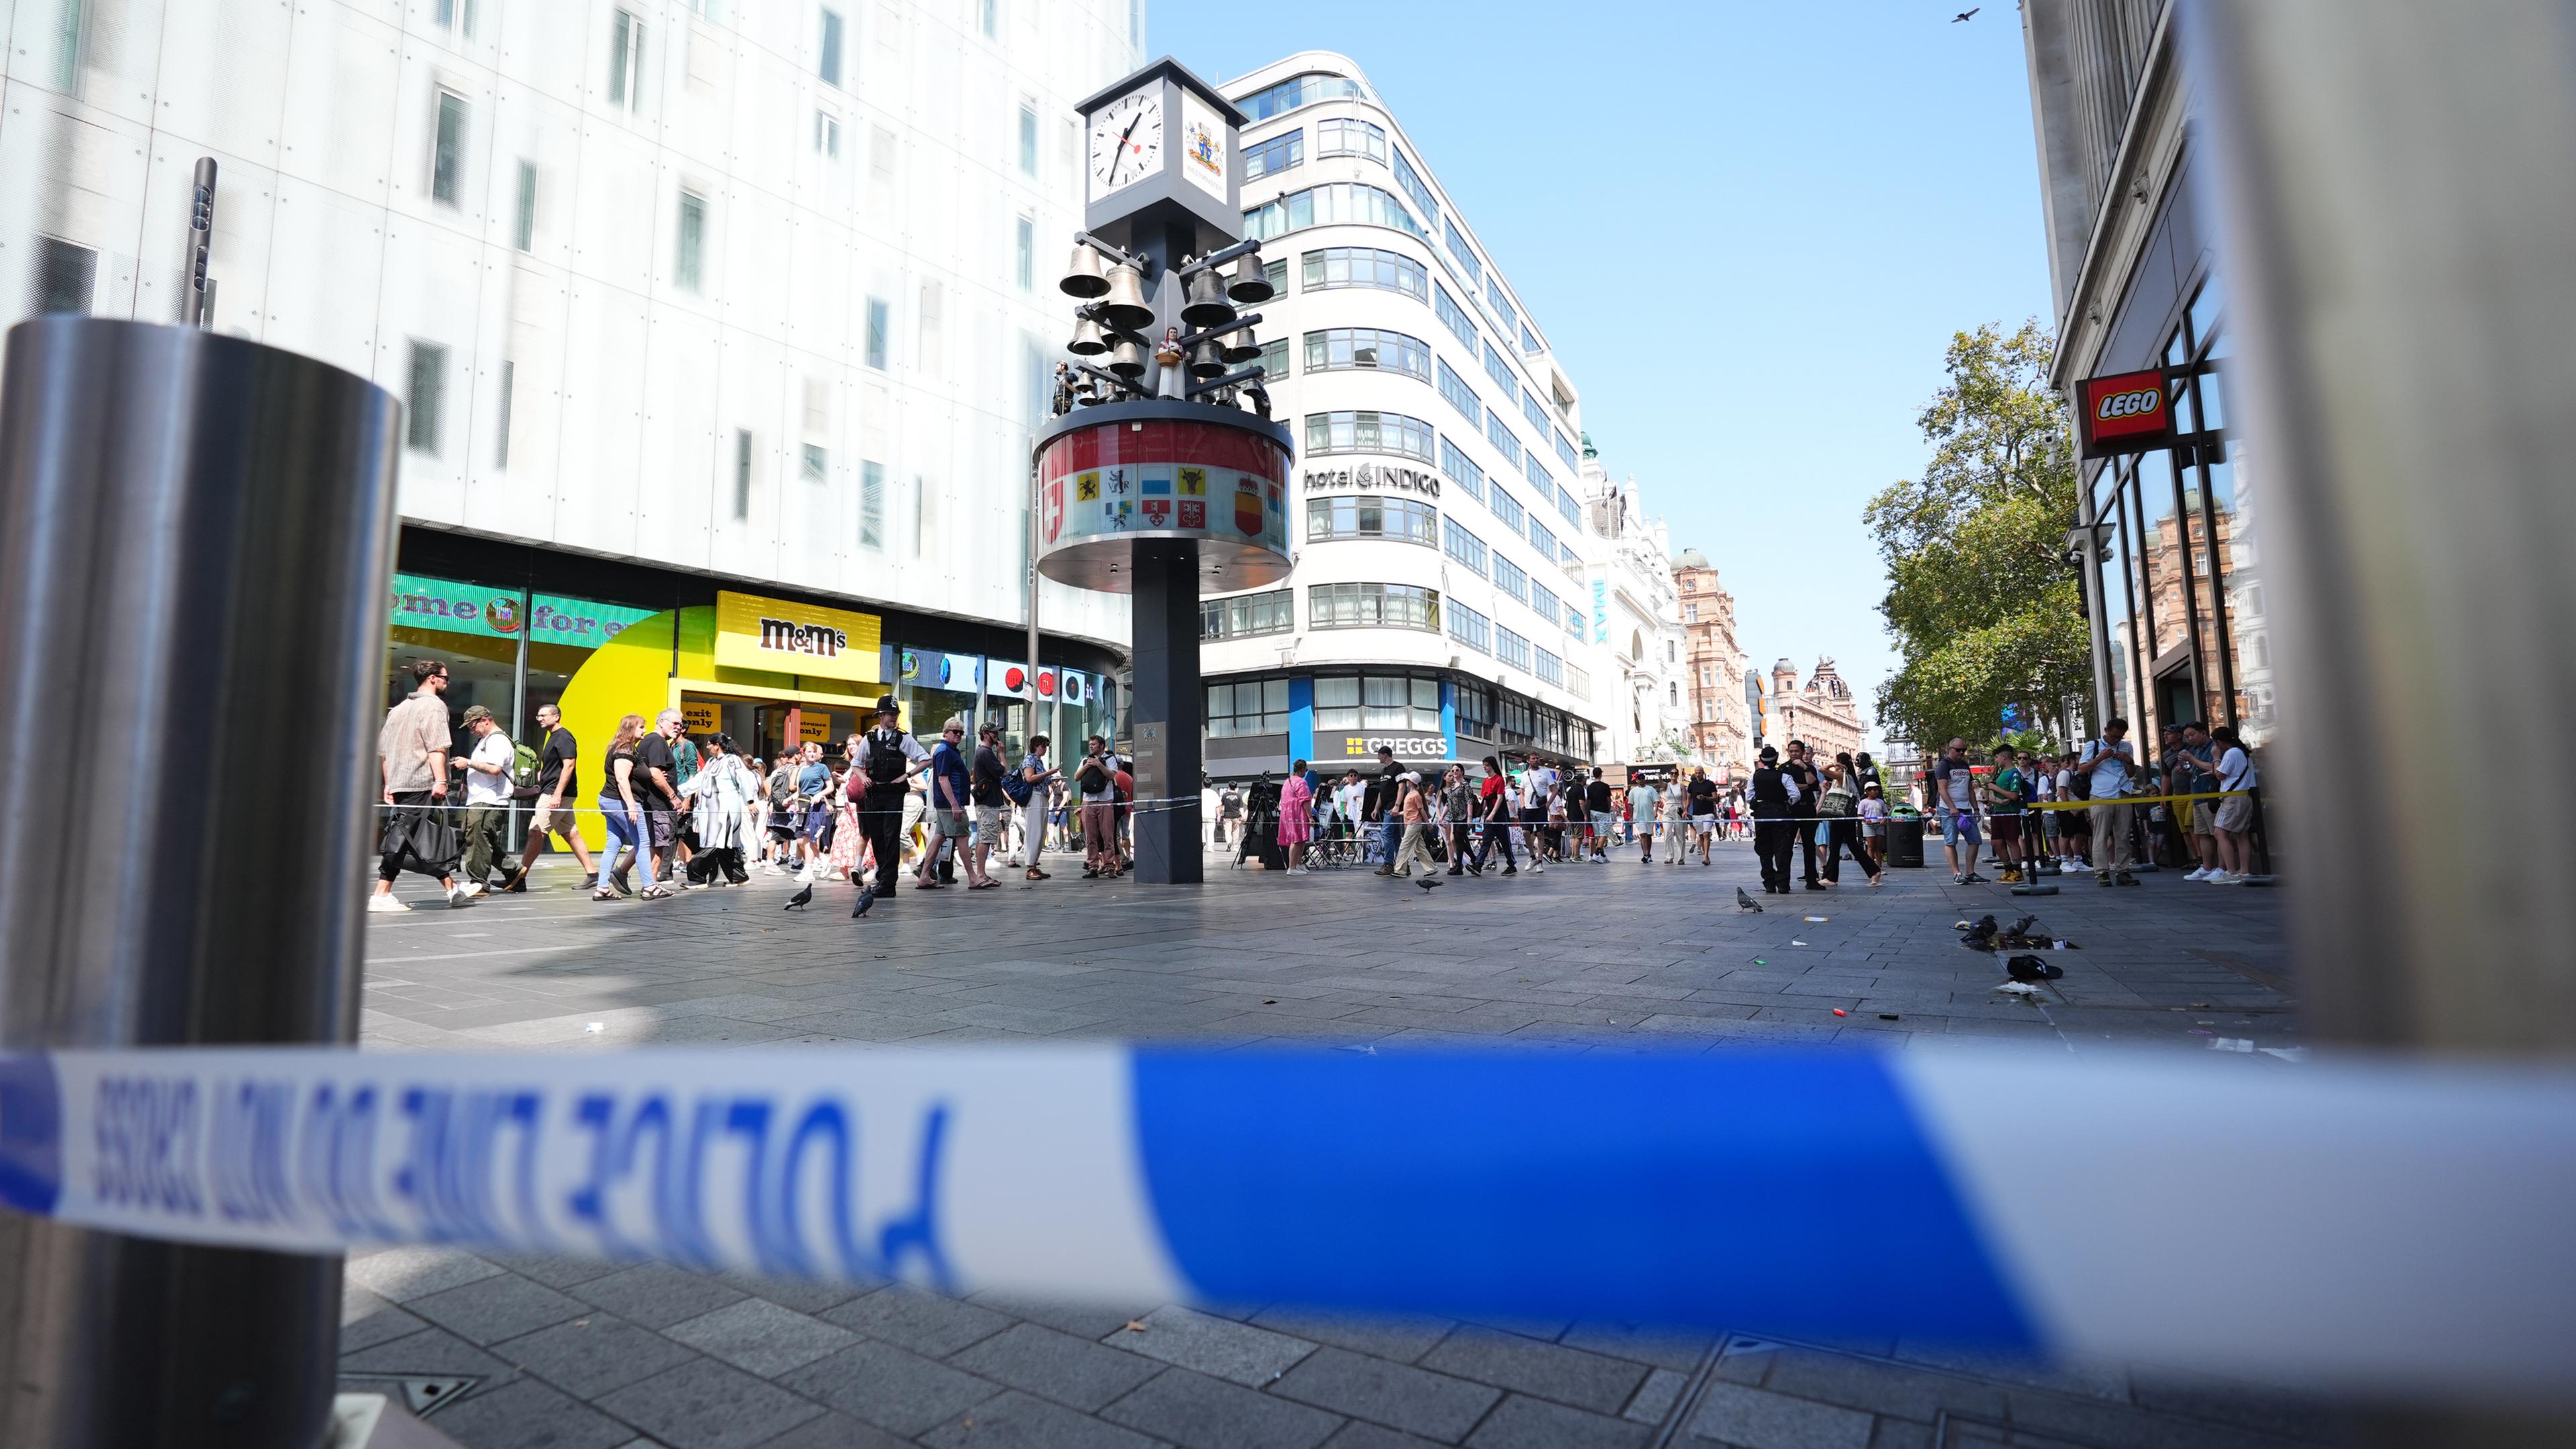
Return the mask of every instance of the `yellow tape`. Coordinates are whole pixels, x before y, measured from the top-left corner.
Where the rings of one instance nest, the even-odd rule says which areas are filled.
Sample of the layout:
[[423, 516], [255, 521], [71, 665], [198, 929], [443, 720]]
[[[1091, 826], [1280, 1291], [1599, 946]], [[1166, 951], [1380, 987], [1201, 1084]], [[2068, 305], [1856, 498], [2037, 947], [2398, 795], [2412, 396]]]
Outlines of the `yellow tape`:
[[2046, 801], [2033, 803], [2027, 808], [2039, 810], [2062, 810], [2087, 809], [2097, 804], [2134, 805], [2216, 799], [2250, 795], [2252, 790], [2238, 790], [2187, 795], [2123, 796], [2065, 801]]

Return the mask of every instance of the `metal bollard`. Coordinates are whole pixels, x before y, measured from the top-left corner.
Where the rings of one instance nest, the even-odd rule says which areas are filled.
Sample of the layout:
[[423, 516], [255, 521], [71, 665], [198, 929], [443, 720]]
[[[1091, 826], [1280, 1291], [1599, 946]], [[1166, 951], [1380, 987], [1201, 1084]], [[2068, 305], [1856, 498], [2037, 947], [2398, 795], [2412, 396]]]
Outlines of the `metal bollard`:
[[[364, 378], [272, 347], [186, 328], [60, 315], [9, 330], [0, 398], [0, 733], [17, 759], [0, 830], [0, 1047], [354, 1041], [364, 904], [350, 867], [367, 850], [395, 508], [400, 405]], [[329, 1430], [341, 1278], [339, 1259], [179, 1246], [0, 1215], [0, 1442], [15, 1446], [315, 1446]]]

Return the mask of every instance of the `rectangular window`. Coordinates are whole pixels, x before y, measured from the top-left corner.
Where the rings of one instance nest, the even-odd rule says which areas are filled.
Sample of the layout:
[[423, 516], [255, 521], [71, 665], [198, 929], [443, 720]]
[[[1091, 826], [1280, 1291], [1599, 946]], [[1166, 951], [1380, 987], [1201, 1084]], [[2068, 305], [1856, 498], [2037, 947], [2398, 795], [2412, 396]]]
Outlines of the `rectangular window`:
[[58, 8], [57, 45], [55, 75], [56, 88], [67, 95], [78, 95], [82, 59], [83, 20], [88, 7], [84, 0], [60, 0]]
[[[1400, 292], [1418, 301], [1429, 297], [1428, 271], [1421, 263], [1396, 252], [1373, 248], [1337, 247], [1306, 252], [1302, 258], [1302, 285], [1307, 291], [1352, 287], [1371, 287]], [[1282, 270], [1283, 276], [1273, 281], [1274, 288], [1283, 289], [1285, 259], [1269, 264]]]
[[1264, 370], [1265, 381], [1283, 379], [1290, 375], [1290, 369], [1287, 340], [1283, 337], [1276, 337], [1264, 345], [1260, 362]]
[[1391, 412], [1357, 411], [1310, 414], [1305, 417], [1305, 448], [1311, 454], [1375, 451], [1389, 452], [1433, 462], [1434, 429], [1424, 421]]
[[537, 202], [537, 169], [532, 162], [523, 160], [518, 163], [514, 241], [516, 249], [524, 253], [532, 251]]
[[1019, 162], [1021, 170], [1025, 176], [1036, 177], [1038, 170], [1038, 117], [1033, 107], [1023, 103], [1018, 113]]
[[999, 0], [980, 0], [981, 24], [982, 32], [987, 39], [998, 37], [998, 16]]
[[[434, 11], [435, 21], [440, 28], [451, 29], [470, 39], [474, 33], [476, 14], [476, 0], [437, 0]], [[79, 7], [76, 3], [65, 7], [76, 11]]]
[[451, 207], [459, 206], [466, 106], [463, 98], [451, 92], [441, 91], [438, 96], [431, 187], [433, 200]]
[[39, 237], [33, 312], [38, 315], [67, 313], [86, 314], [91, 312], [95, 289], [96, 251], [51, 237]]
[[702, 292], [706, 217], [706, 203], [703, 197], [684, 190], [680, 195], [678, 239], [675, 270], [678, 287], [693, 294]]
[[1397, 149], [1391, 152], [1391, 162], [1394, 176], [1399, 188], [1422, 210], [1429, 222], [1431, 231], [1437, 232], [1440, 228], [1440, 212], [1429, 189], [1401, 151]]
[[1487, 574], [1489, 552], [1485, 543], [1473, 533], [1463, 527], [1452, 517], [1443, 520], [1444, 551], [1449, 558], [1480, 577]]
[[1362, 679], [1363, 729], [1410, 729], [1408, 681], [1404, 678], [1366, 677]]
[[1536, 649], [1535, 654], [1535, 673], [1542, 682], [1562, 687], [1564, 680], [1564, 666], [1561, 657], [1545, 649]]
[[803, 443], [800, 447], [800, 475], [806, 482], [827, 483], [829, 475], [828, 452], [823, 446]]
[[[1561, 556], [1557, 538], [1538, 521], [1538, 515], [1530, 514], [1526, 526], [1526, 536], [1539, 553], [1542, 560], [1551, 565], [1555, 564]], [[1551, 616], [1554, 610], [1548, 610]]]
[[884, 543], [886, 477], [884, 466], [879, 462], [863, 461], [861, 475], [859, 541], [862, 547], [883, 549]]
[[1579, 607], [1569, 604], [1566, 608], [1566, 624], [1568, 633], [1580, 641], [1585, 635], [1586, 631], [1585, 615]]
[[864, 362], [867, 367], [879, 370], [887, 369], [890, 326], [888, 303], [883, 299], [871, 297], [866, 302], [866, 326], [864, 348]]
[[1445, 243], [1448, 251], [1462, 269], [1471, 285], [1482, 281], [1482, 267], [1462, 229], [1453, 216], [1446, 219]]
[[1309, 498], [1306, 502], [1307, 542], [1359, 539], [1380, 539], [1432, 546], [1436, 541], [1437, 515], [1430, 505], [1417, 501], [1362, 495]]
[[1244, 212], [1246, 237], [1264, 240], [1317, 224], [1366, 224], [1398, 229], [1429, 242], [1430, 237], [1399, 197], [1381, 188], [1363, 183], [1330, 183], [1294, 192]]
[[1031, 217], [1023, 216], [1016, 219], [1015, 228], [1016, 247], [1015, 276], [1018, 288], [1024, 292], [1032, 291], [1034, 284], [1034, 221]]
[[1483, 470], [1450, 439], [1444, 435], [1440, 440], [1440, 470], [1467, 493], [1481, 501], [1485, 496], [1485, 476]]
[[841, 85], [843, 18], [832, 9], [824, 8], [821, 12], [821, 27], [818, 75], [827, 84], [837, 87]]
[[[1522, 413], [1536, 431], [1536, 437], [1543, 439], [1551, 432], [1551, 424], [1536, 387], [1525, 389], [1522, 395]], [[1533, 444], [1533, 456], [1536, 450]]]
[[818, 109], [815, 114], [815, 127], [814, 144], [816, 152], [831, 160], [839, 157], [841, 129], [839, 121], [829, 113]]
[[1206, 687], [1206, 718], [1208, 735], [1216, 739], [1284, 733], [1288, 726], [1287, 682], [1284, 678], [1213, 684]]
[[1459, 733], [1484, 738], [1491, 738], [1493, 734], [1495, 711], [1494, 693], [1490, 687], [1483, 684], [1460, 682], [1455, 691], [1457, 726]]
[[1446, 288], [1434, 283], [1435, 310], [1441, 321], [1451, 332], [1472, 349], [1479, 345], [1479, 334], [1467, 311], [1450, 295]]
[[732, 481], [732, 517], [737, 521], [747, 521], [750, 500], [753, 448], [753, 435], [748, 429], [736, 429], [733, 436]]
[[494, 468], [504, 472], [508, 468], [514, 395], [515, 361], [504, 359], [500, 368]]
[[1497, 277], [1487, 277], [1486, 282], [1486, 298], [1499, 322], [1507, 346], [1518, 331], [1518, 320], [1516, 311], [1506, 299]]
[[445, 347], [417, 342], [410, 344], [409, 382], [406, 403], [408, 414], [407, 447], [434, 456], [438, 455], [447, 352]]
[[1489, 439], [1506, 457], [1515, 470], [1523, 466], [1524, 453], [1518, 440], [1504, 424], [1499, 413], [1489, 413], [1487, 420], [1487, 434]]
[[1304, 334], [1305, 368], [1308, 373], [1352, 369], [1381, 369], [1406, 373], [1426, 382], [1431, 380], [1431, 357], [1423, 341], [1399, 332], [1365, 328], [1338, 328]]
[[1495, 514], [1516, 534], [1523, 530], [1526, 513], [1516, 499], [1506, 491], [1498, 479], [1490, 482], [1488, 497], [1489, 505]]
[[1589, 699], [1589, 677], [1588, 672], [1576, 666], [1569, 664], [1564, 667], [1564, 687], [1567, 692], [1580, 699]]
[[[1489, 340], [1481, 344], [1485, 370], [1509, 402], [1517, 403], [1522, 395], [1516, 375], [1500, 351]], [[1515, 462], [1519, 460], [1515, 450]]]
[[1405, 585], [1373, 583], [1337, 583], [1310, 586], [1308, 611], [1309, 629], [1324, 629], [1348, 627], [1400, 627], [1436, 632], [1440, 628], [1438, 591]]
[[1317, 731], [1360, 729], [1360, 681], [1355, 677], [1318, 677], [1313, 681], [1315, 726]]
[[1521, 328], [1521, 347], [1525, 355], [1536, 355], [1544, 350], [1544, 345], [1538, 337], [1530, 328], [1524, 318]]
[[1581, 527], [1581, 508], [1569, 490], [1559, 485], [1556, 490], [1556, 504], [1559, 515], [1569, 524], [1579, 531]]
[[1274, 591], [1201, 601], [1201, 639], [1210, 641], [1250, 637], [1288, 632], [1294, 629], [1293, 594], [1288, 588]]
[[1481, 405], [1471, 386], [1444, 359], [1438, 362], [1438, 387], [1441, 395], [1462, 413], [1473, 426], [1482, 426], [1482, 412]]
[[1528, 604], [1529, 576], [1516, 563], [1498, 553], [1492, 556], [1492, 577], [1499, 590], [1519, 603]]
[[1578, 476], [1581, 472], [1581, 463], [1576, 447], [1563, 432], [1551, 429], [1554, 451], [1571, 473]]
[[1551, 475], [1541, 466], [1538, 453], [1533, 449], [1524, 455], [1524, 475], [1535, 486], [1541, 500], [1554, 500], [1557, 492]]
[[[1488, 654], [1491, 650], [1491, 628], [1489, 619], [1473, 609], [1452, 600], [1446, 610], [1449, 637], [1467, 647]], [[1465, 728], [1464, 707], [1462, 702], [1461, 729]]]
[[1387, 136], [1384, 128], [1359, 118], [1335, 118], [1317, 123], [1318, 154], [1323, 156], [1342, 155], [1357, 155], [1385, 164], [1388, 154]]
[[1525, 671], [1531, 670], [1531, 647], [1528, 639], [1508, 628], [1496, 626], [1496, 656], [1507, 664]]
[[1244, 148], [1244, 179], [1248, 181], [1287, 170], [1303, 162], [1303, 130], [1299, 127]]
[[618, 9], [613, 14], [610, 74], [608, 80], [608, 98], [611, 104], [632, 111], [640, 104], [641, 59], [645, 30], [640, 19], [624, 9]]
[[1551, 622], [1563, 617], [1564, 604], [1560, 597], [1548, 589], [1533, 582], [1530, 587], [1530, 605], [1534, 613]]

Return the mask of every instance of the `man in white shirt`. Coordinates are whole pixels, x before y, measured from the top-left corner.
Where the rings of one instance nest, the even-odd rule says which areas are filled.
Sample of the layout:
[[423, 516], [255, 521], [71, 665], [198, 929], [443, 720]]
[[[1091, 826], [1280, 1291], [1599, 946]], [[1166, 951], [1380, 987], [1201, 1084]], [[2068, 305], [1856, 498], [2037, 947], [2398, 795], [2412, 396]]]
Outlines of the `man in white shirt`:
[[2138, 885], [2129, 868], [2131, 807], [2124, 799], [2135, 764], [2134, 748], [2126, 740], [2127, 722], [2115, 716], [2105, 722], [2102, 738], [2087, 745], [2077, 765], [2078, 772], [2089, 776], [2090, 819], [2097, 885]]
[[489, 870], [502, 853], [502, 836], [509, 809], [515, 748], [485, 705], [470, 705], [463, 716], [467, 730], [476, 742], [469, 754], [452, 762], [452, 767], [464, 774], [465, 804], [462, 821], [464, 844], [462, 894], [469, 897], [485, 893]]
[[1642, 778], [1636, 778], [1626, 791], [1631, 825], [1639, 839], [1641, 864], [1652, 864], [1657, 826], [1657, 810], [1660, 798], [1657, 788]]

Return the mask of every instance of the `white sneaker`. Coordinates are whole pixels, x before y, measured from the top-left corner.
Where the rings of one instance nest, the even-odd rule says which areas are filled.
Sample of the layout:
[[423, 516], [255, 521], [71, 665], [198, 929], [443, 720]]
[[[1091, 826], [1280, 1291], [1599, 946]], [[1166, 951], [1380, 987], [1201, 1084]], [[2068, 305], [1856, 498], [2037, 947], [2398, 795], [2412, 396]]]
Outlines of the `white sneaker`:
[[2215, 874], [2208, 867], [2204, 866], [2194, 870], [2183, 878], [2187, 881], [2205, 881], [2215, 879]]
[[408, 913], [413, 908], [389, 893], [372, 893], [370, 897], [366, 909], [369, 914], [387, 914]]
[[2206, 876], [2206, 883], [2222, 885], [2238, 885], [2243, 883], [2245, 875], [2221, 870]]
[[466, 887], [458, 887], [447, 892], [447, 900], [450, 908], [458, 908], [470, 905], [473, 900]]
[[469, 899], [485, 893], [486, 887], [480, 882], [468, 882], [459, 888], [458, 894]]
[[1531, 874], [1543, 874], [1545, 869], [1543, 864], [1534, 860], [1529, 869]]

